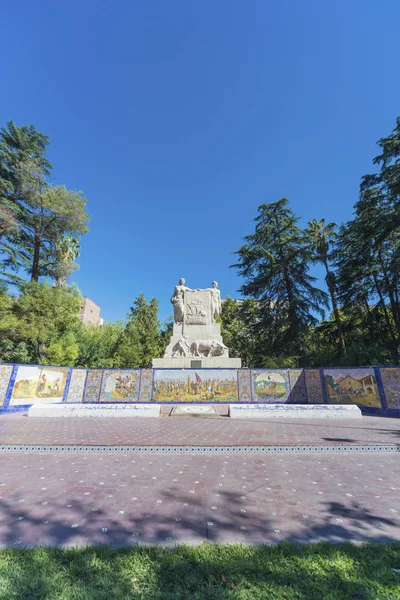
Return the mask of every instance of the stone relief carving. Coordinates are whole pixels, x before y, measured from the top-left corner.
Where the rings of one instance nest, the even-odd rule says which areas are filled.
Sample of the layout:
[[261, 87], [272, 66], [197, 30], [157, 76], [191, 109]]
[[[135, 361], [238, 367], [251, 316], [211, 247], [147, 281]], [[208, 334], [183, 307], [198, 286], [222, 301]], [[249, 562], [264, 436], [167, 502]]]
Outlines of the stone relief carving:
[[216, 340], [198, 340], [194, 341], [189, 344], [184, 335], [173, 346], [172, 341], [165, 350], [164, 357], [168, 358], [175, 357], [218, 357], [227, 356], [228, 352], [228, 348], [223, 343]]
[[185, 286], [185, 279], [181, 278], [177, 286], [175, 286], [172, 298], [171, 297], [171, 302], [174, 308], [174, 319], [175, 323], [179, 324], [183, 323], [184, 317], [184, 293], [192, 289]]
[[206, 309], [200, 299], [195, 298], [186, 304], [186, 308], [185, 323], [193, 325], [203, 325], [207, 324], [208, 313]]
[[192, 356], [201, 357], [214, 357], [227, 356], [228, 352], [228, 348], [221, 342], [215, 340], [199, 340], [192, 343], [190, 347], [190, 351], [192, 352]]

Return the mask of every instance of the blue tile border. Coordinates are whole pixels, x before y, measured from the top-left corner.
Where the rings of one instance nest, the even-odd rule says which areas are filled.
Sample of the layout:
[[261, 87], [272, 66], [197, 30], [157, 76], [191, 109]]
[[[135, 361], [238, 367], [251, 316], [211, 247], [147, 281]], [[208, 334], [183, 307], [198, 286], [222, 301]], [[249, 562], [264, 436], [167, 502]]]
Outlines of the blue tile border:
[[196, 446], [192, 445], [184, 446], [176, 446], [164, 445], [160, 446], [150, 445], [143, 445], [137, 446], [129, 445], [66, 445], [34, 444], [0, 444], [0, 453], [43, 453], [47, 454], [58, 453], [64, 454], [68, 453], [81, 454], [192, 454], [200, 455], [255, 454], [314, 454], [377, 453], [393, 453], [400, 452], [400, 444], [348, 444], [326, 445], [298, 445], [288, 446], [278, 445], [262, 446], [258, 445], [250, 446], [246, 445], [240, 446]]

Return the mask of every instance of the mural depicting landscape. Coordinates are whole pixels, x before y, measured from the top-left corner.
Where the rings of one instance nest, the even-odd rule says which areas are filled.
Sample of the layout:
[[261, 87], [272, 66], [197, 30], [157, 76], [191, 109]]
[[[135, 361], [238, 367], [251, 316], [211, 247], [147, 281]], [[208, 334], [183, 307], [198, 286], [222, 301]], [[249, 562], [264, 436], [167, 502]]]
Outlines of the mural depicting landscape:
[[154, 400], [162, 402], [238, 402], [237, 377], [237, 370], [204, 370], [200, 369], [198, 370], [154, 370], [153, 397]]
[[111, 370], [109, 371], [105, 371], [103, 376], [100, 400], [102, 402], [114, 401], [115, 402], [127, 402], [137, 400], [138, 394], [138, 388], [140, 371], [124, 371], [126, 370], [116, 371]]
[[374, 407], [381, 408], [379, 393], [373, 369], [371, 368], [361, 368], [359, 369], [324, 369], [324, 376], [329, 403], [338, 404], [348, 404], [352, 403], [370, 407]]
[[17, 405], [30, 404], [48, 402], [61, 402], [63, 397], [68, 372], [68, 368], [57, 367], [53, 368], [45, 367], [23, 366], [19, 366], [16, 377], [11, 398], [10, 404]]
[[252, 371], [255, 398], [259, 402], [285, 402], [287, 398], [289, 390], [287, 376], [286, 372], [264, 370], [262, 371]]

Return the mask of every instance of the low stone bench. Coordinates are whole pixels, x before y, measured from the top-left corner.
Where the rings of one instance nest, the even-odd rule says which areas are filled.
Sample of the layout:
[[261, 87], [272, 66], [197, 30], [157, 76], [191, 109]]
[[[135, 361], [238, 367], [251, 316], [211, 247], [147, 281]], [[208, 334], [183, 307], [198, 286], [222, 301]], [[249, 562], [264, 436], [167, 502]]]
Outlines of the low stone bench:
[[303, 418], [307, 419], [322, 418], [337, 418], [344, 419], [351, 418], [361, 418], [362, 414], [360, 408], [355, 405], [297, 405], [275, 404], [231, 404], [229, 414], [231, 418]]
[[28, 417], [119, 417], [123, 418], [128, 417], [159, 417], [160, 413], [160, 406], [155, 404], [126, 404], [71, 404], [43, 404], [34, 404], [29, 408]]

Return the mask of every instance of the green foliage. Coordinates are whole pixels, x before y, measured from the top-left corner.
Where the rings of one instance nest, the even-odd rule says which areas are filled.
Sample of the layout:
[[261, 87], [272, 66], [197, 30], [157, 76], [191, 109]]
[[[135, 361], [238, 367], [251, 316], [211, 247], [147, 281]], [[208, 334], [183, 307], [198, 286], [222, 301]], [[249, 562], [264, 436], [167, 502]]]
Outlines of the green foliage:
[[325, 268], [326, 274], [325, 279], [329, 292], [334, 315], [341, 355], [346, 357], [346, 347], [341, 320], [337, 297], [336, 276], [335, 272], [330, 268], [330, 262], [332, 258], [333, 244], [337, 237], [336, 230], [336, 223], [325, 224], [325, 218], [318, 222], [315, 218], [313, 221], [309, 222], [307, 232], [308, 240], [311, 250], [311, 261], [315, 263], [321, 263]]
[[259, 301], [259, 327], [273, 354], [282, 353], [283, 349], [290, 354], [297, 354], [301, 345], [301, 338], [309, 326], [317, 323], [316, 314], [324, 315], [324, 308], [328, 305], [326, 293], [313, 286], [316, 279], [309, 274], [310, 248], [306, 235], [297, 225], [298, 219], [288, 207], [288, 200], [282, 199], [274, 203], [261, 205], [258, 210], [255, 232], [245, 237], [246, 244], [237, 251], [240, 260], [235, 266], [246, 281], [240, 289], [244, 295]]
[[2, 256], [3, 280], [10, 283], [22, 284], [20, 272], [24, 271], [30, 275], [33, 281], [38, 281], [40, 277], [49, 276], [60, 284], [65, 284], [66, 279], [76, 267], [74, 260], [78, 254], [80, 236], [87, 232], [88, 215], [85, 211], [86, 200], [80, 192], [70, 191], [63, 186], [51, 186], [49, 179], [53, 168], [44, 155], [50, 140], [31, 126], [18, 127], [11, 121], [0, 132], [0, 252]]
[[124, 332], [124, 324], [121, 322], [106, 323], [102, 326], [88, 325], [80, 323], [76, 331], [79, 348], [79, 353], [74, 366], [85, 368], [113, 368], [122, 366], [118, 351]]
[[21, 285], [21, 295], [13, 299], [2, 290], [0, 296], [0, 330], [1, 334], [0, 357], [1, 362], [17, 362], [64, 365], [73, 364], [77, 354], [77, 343], [74, 330], [79, 324], [77, 316], [80, 308], [80, 294], [74, 287], [62, 288], [52, 287], [45, 283], [30, 282]]
[[[260, 205], [253, 233], [245, 237], [235, 266], [244, 280], [241, 289], [244, 299], [238, 302], [228, 298], [224, 301], [220, 318], [223, 338], [233, 357], [241, 357], [245, 366], [271, 368], [381, 364], [399, 364], [400, 326], [400, 117], [392, 133], [378, 142], [380, 153], [374, 160], [378, 172], [363, 176], [352, 220], [339, 226], [314, 218], [303, 231], [286, 199]], [[125, 322], [108, 323], [101, 327], [84, 325], [78, 319], [80, 296], [76, 289], [66, 286], [67, 277], [77, 268], [81, 237], [87, 230], [86, 200], [81, 193], [49, 184], [52, 168], [45, 155], [50, 140], [32, 126], [17, 127], [11, 120], [0, 133], [0, 281], [19, 285], [20, 295], [12, 298], [5, 288], [0, 288], [0, 361], [11, 362], [68, 365], [87, 368], [150, 367], [153, 358], [162, 356], [171, 334], [171, 320], [159, 325], [157, 299], [147, 301], [142, 293], [136, 298]], [[323, 264], [328, 294], [316, 287], [309, 268], [315, 263]], [[30, 275], [32, 283], [27, 283], [20, 275], [24, 272]], [[43, 276], [54, 282], [54, 286], [39, 282]], [[327, 307], [332, 311], [325, 321], [324, 311]]]
[[121, 341], [118, 348], [119, 366], [134, 368], [143, 367], [151, 367], [152, 359], [161, 355], [165, 340], [161, 334], [158, 316], [158, 302], [154, 297], [149, 303], [142, 292], [135, 300], [127, 316], [127, 323]]
[[224, 342], [230, 350], [230, 356], [242, 358], [243, 366], [251, 367], [259, 365], [267, 349], [262, 337], [262, 331], [259, 325], [260, 317], [259, 304], [256, 300], [249, 299], [239, 302], [227, 297], [222, 304], [222, 309], [220, 318], [221, 322], [221, 331]]
[[[258, 301], [258, 315], [247, 330], [250, 334], [251, 357], [247, 366], [334, 366], [380, 364], [399, 364], [400, 320], [400, 117], [392, 133], [378, 142], [382, 153], [373, 160], [380, 168], [379, 172], [362, 177], [359, 200], [355, 203], [355, 218], [337, 229], [334, 223], [312, 220], [304, 232], [298, 226], [298, 219], [289, 208], [286, 199], [260, 206], [254, 233], [245, 238], [246, 243], [238, 250], [239, 260], [235, 266], [244, 278], [243, 294]], [[326, 305], [326, 296], [314, 287], [308, 272], [309, 266], [317, 262], [324, 266], [332, 313], [326, 321], [318, 322], [316, 317]], [[224, 324], [225, 334], [235, 347], [241, 344], [237, 341], [249, 325], [239, 307], [235, 311], [230, 310]]]

